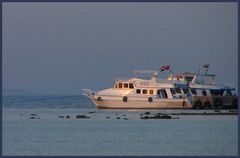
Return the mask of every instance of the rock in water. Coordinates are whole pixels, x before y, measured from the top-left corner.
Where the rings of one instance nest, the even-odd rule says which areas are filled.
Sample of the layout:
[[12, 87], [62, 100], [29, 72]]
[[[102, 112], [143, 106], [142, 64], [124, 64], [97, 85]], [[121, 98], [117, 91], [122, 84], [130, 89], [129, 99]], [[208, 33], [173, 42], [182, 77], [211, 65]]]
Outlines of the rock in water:
[[76, 115], [76, 118], [90, 118], [90, 117], [83, 115]]
[[140, 119], [149, 119], [151, 117], [147, 116], [144, 116], [140, 117]]

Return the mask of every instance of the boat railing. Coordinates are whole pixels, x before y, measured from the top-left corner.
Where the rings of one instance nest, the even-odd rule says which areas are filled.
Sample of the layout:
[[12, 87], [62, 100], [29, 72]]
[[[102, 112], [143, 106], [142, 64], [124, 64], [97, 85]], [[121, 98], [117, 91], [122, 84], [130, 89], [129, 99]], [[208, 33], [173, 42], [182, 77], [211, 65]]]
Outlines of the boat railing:
[[126, 81], [130, 79], [131, 78], [115, 78], [115, 81]]
[[88, 96], [92, 96], [96, 94], [97, 92], [93, 90], [89, 89], [87, 89], [83, 88], [82, 91], [82, 95]]

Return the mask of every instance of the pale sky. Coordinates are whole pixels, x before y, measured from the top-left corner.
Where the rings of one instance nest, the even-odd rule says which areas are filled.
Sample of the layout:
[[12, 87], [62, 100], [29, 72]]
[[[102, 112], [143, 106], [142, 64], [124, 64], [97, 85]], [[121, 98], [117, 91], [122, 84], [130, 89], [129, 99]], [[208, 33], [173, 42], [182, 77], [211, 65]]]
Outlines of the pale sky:
[[163, 65], [168, 64], [176, 71], [185, 71], [196, 72], [201, 64], [210, 64], [209, 73], [216, 74], [216, 83], [226, 83], [237, 88], [238, 47], [237, 34], [237, 3], [186, 3], [178, 3], [174, 2], [170, 3], [138, 3], [111, 3], [107, 2], [97, 3], [93, 2], [89, 3], [31, 3], [3, 3], [3, 87], [5, 90], [14, 89], [34, 94], [81, 94], [81, 88], [102, 89], [112, 87], [116, 77], [131, 77], [134, 70], [157, 70]]

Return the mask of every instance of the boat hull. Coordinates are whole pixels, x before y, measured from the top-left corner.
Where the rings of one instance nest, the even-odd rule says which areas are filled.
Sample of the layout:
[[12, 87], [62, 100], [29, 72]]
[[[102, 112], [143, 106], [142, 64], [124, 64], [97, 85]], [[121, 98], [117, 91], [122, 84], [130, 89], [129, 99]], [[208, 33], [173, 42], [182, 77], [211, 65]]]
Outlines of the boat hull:
[[152, 103], [148, 101], [148, 98], [128, 98], [128, 100], [124, 102], [122, 98], [123, 97], [105, 97], [101, 96], [101, 100], [99, 100], [95, 97], [92, 97], [91, 100], [93, 101], [97, 108], [102, 109], [188, 109], [192, 108], [192, 104], [186, 99], [153, 99]]

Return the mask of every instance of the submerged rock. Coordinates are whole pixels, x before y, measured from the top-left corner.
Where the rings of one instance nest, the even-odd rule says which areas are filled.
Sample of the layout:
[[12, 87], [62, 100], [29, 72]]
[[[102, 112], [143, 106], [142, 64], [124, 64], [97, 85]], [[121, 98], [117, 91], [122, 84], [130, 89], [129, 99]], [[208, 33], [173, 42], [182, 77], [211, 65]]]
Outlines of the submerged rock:
[[169, 115], [165, 114], [155, 114], [157, 115], [149, 116], [141, 116], [140, 119], [173, 119], [173, 117]]
[[57, 116], [60, 118], [64, 118], [64, 116]]
[[88, 113], [90, 114], [97, 113], [95, 111], [91, 111], [91, 112]]
[[128, 120], [128, 118], [124, 118], [124, 120]]
[[111, 118], [109, 116], [105, 118]]
[[118, 119], [120, 119], [120, 117], [115, 118]]
[[31, 114], [31, 116], [37, 116], [37, 114]]
[[76, 118], [91, 118], [85, 115], [76, 115]]
[[140, 119], [149, 119], [151, 117], [147, 116], [144, 116], [140, 117]]
[[41, 119], [38, 117], [31, 116], [31, 117], [28, 118], [30, 119]]
[[67, 119], [71, 118], [69, 117], [71, 116], [66, 116]]
[[172, 119], [172, 116], [166, 114], [160, 115], [162, 114], [158, 114], [156, 115], [152, 118], [159, 119]]
[[146, 112], [143, 114], [147, 115], [150, 115], [150, 112]]

